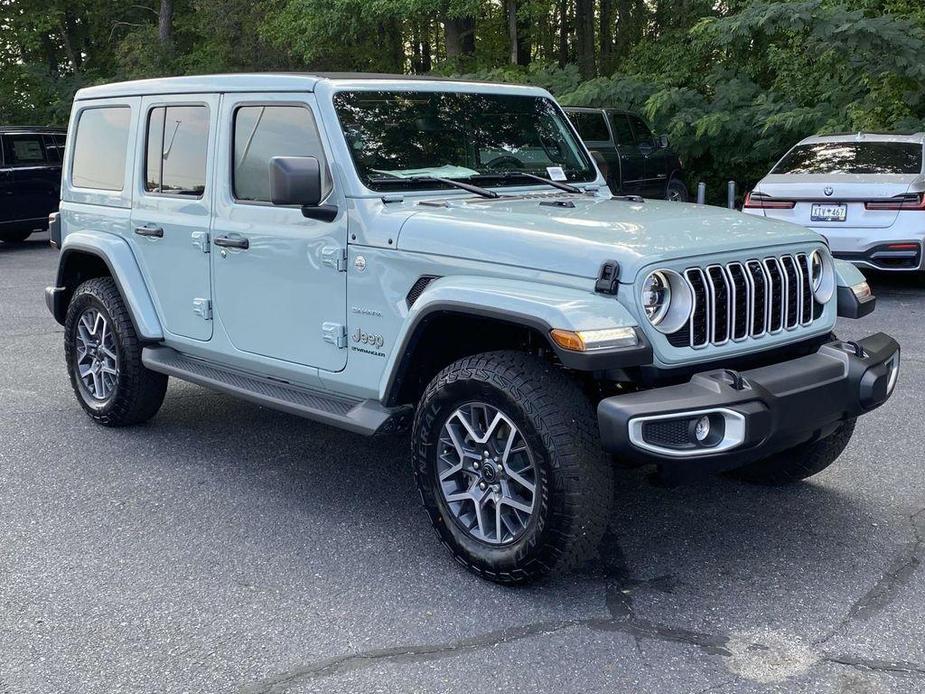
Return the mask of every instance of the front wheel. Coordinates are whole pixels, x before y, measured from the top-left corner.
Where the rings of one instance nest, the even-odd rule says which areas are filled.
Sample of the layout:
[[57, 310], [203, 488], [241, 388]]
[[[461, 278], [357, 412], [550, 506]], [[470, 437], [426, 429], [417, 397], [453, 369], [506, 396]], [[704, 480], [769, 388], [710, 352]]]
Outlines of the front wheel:
[[482, 577], [501, 583], [525, 582], [546, 573], [566, 571], [595, 553], [607, 524], [613, 492], [613, 472], [600, 447], [594, 408], [576, 383], [563, 372], [531, 355], [517, 352], [492, 352], [464, 358], [443, 369], [427, 387], [416, 414], [413, 430], [413, 466], [423, 503], [442, 542], [459, 562]]
[[856, 420], [851, 419], [844, 422], [830, 435], [814, 442], [789, 449], [770, 457], [731, 471], [728, 475], [747, 482], [764, 485], [785, 485], [803, 480], [820, 472], [835, 462], [847, 446], [854, 432]]
[[65, 354], [72, 387], [81, 405], [91, 418], [106, 426], [123, 426], [140, 423], [154, 416], [162, 404], [166, 391], [168, 376], [148, 370], [142, 365], [140, 345], [128, 312], [113, 279], [107, 277], [88, 280], [77, 288], [69, 304], [65, 324]]

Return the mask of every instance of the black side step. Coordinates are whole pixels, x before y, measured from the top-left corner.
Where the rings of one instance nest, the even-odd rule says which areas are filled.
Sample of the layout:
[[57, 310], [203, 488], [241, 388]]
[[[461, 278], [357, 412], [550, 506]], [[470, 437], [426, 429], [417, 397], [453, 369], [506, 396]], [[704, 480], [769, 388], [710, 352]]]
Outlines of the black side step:
[[410, 420], [411, 407], [385, 408], [377, 401], [348, 398], [238, 371], [180, 353], [169, 347], [155, 346], [143, 348], [142, 361], [146, 368], [244, 399], [269, 408], [286, 412], [366, 435], [394, 432], [405, 428]]

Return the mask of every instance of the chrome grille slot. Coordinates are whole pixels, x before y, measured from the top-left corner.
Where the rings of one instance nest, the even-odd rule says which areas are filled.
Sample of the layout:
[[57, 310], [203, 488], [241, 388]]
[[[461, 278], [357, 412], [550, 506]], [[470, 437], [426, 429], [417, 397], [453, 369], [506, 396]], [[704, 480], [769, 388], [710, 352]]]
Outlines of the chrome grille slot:
[[690, 347], [704, 347], [708, 342], [708, 336], [712, 329], [712, 307], [707, 288], [706, 278], [704, 272], [698, 268], [688, 269], [684, 274], [692, 289], [693, 301], [692, 316], [689, 329], [690, 335]]
[[776, 258], [767, 258], [762, 262], [767, 273], [769, 289], [769, 319], [768, 332], [773, 334], [779, 332], [783, 327], [785, 304], [784, 299], [785, 289], [784, 285], [785, 281], [779, 262]]
[[677, 348], [690, 347], [697, 349], [708, 345], [721, 346], [731, 341], [738, 342], [809, 326], [822, 315], [822, 306], [814, 300], [810, 280], [809, 260], [806, 252], [732, 262], [727, 264], [688, 268], [682, 274], [691, 289], [693, 297], [691, 317], [682, 329], [666, 337], [670, 345]]

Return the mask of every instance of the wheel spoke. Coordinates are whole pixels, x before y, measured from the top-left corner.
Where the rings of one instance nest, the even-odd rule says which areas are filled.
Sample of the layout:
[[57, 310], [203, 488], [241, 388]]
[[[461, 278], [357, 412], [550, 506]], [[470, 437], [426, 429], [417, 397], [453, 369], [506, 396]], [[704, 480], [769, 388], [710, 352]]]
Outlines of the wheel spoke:
[[[493, 544], [507, 544], [515, 541], [525, 532], [532, 513], [537, 486], [535, 463], [525, 439], [513, 421], [497, 407], [478, 401], [460, 406], [448, 416], [443, 426], [436, 451], [436, 477], [449, 511], [462, 528], [476, 539]], [[472, 458], [472, 465], [465, 461]]]

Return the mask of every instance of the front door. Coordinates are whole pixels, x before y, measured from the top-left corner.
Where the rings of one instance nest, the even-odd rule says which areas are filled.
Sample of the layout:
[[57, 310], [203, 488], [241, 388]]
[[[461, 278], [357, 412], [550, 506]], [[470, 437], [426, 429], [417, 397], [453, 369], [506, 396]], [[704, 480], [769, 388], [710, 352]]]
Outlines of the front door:
[[220, 190], [213, 227], [213, 263], [216, 316], [234, 347], [241, 351], [329, 371], [339, 371], [345, 367], [346, 265], [347, 222], [343, 203], [335, 220], [328, 222], [304, 218], [299, 207], [275, 206], [269, 201], [269, 159], [278, 156], [314, 156], [320, 160], [329, 201], [337, 201], [313, 95], [227, 94], [222, 105], [222, 140], [218, 151], [224, 153], [219, 169]]
[[10, 173], [12, 190], [11, 204], [8, 213], [10, 220], [22, 221], [26, 227], [35, 227], [45, 223], [50, 212], [56, 209], [60, 191], [60, 162], [49, 161], [42, 133], [11, 133], [4, 136], [4, 161]]
[[209, 253], [211, 249], [209, 240], [215, 147], [219, 100], [217, 95], [184, 95], [168, 98], [147, 96], [142, 100], [141, 119], [135, 159], [136, 165], [130, 239], [160, 315], [165, 331], [174, 335], [207, 341], [213, 334]]
[[640, 117], [630, 114], [629, 119], [634, 132], [636, 142], [645, 162], [645, 178], [642, 188], [642, 194], [650, 198], [662, 199], [666, 198], [667, 178], [664, 157], [665, 150], [660, 148], [653, 134], [647, 125]]

